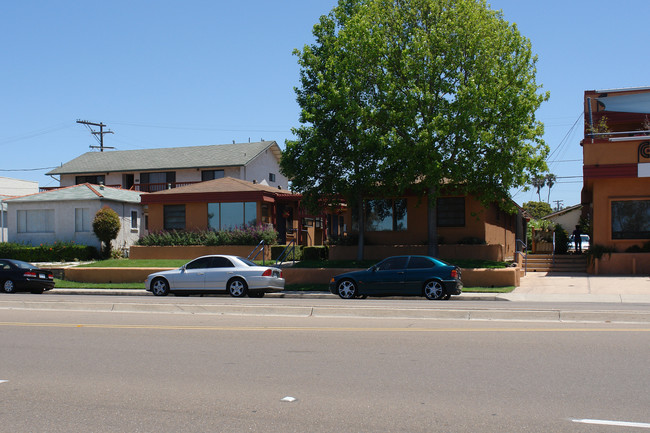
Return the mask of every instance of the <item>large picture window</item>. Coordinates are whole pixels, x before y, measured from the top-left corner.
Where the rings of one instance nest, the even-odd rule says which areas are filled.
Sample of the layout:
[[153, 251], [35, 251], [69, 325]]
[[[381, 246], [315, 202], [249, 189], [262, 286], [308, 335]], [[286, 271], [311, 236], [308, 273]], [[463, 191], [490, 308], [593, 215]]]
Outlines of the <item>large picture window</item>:
[[17, 231], [20, 233], [55, 233], [54, 209], [46, 209], [42, 210], [17, 210]]
[[86, 183], [93, 184], [97, 185], [106, 183], [105, 182], [105, 175], [88, 175], [84, 176], [76, 176], [75, 181], [76, 185]]
[[185, 216], [185, 205], [164, 205], [164, 222], [163, 222], [165, 230], [184, 230], [186, 225]]
[[228, 202], [224, 203], [208, 203], [208, 225], [211, 230], [231, 230], [237, 227], [248, 226], [255, 226], [257, 223], [257, 202]]
[[202, 181], [206, 181], [223, 178], [224, 176], [224, 170], [203, 170], [201, 173]]
[[650, 239], [650, 199], [646, 200], [628, 200], [612, 201], [611, 205], [612, 239]]
[[407, 230], [407, 199], [387, 199], [385, 200], [369, 200], [365, 203], [366, 231], [403, 231]]
[[438, 227], [465, 227], [465, 197], [442, 197], [437, 199], [437, 223]]

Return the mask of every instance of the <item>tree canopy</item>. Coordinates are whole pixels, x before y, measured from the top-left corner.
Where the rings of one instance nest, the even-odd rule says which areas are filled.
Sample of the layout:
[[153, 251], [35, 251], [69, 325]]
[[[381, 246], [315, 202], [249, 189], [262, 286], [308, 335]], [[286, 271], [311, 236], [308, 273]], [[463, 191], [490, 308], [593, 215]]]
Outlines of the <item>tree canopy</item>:
[[437, 256], [437, 229], [434, 206], [443, 184], [453, 184], [464, 193], [473, 193], [484, 201], [507, 202], [509, 189], [526, 185], [531, 178], [546, 170], [545, 158], [549, 148], [542, 142], [543, 126], [535, 119], [535, 111], [548, 97], [535, 82], [536, 60], [528, 40], [498, 12], [491, 10], [484, 0], [340, 0], [338, 5], [314, 27], [315, 43], [296, 52], [301, 68], [301, 87], [297, 91], [302, 126], [293, 130], [298, 139], [288, 143], [281, 166], [296, 190], [310, 197], [336, 196], [362, 198], [381, 193], [381, 186], [396, 195], [410, 188], [429, 199], [429, 254]]

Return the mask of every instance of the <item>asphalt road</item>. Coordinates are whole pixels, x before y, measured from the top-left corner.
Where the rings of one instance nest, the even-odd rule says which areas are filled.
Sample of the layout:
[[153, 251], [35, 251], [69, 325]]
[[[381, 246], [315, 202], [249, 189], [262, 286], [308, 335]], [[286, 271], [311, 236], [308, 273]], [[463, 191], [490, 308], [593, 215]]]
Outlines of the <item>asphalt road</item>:
[[159, 432], [163, 431], [208, 432], [633, 432], [650, 428], [650, 326], [643, 324], [581, 323], [364, 318], [104, 312], [0, 309], [0, 432]]

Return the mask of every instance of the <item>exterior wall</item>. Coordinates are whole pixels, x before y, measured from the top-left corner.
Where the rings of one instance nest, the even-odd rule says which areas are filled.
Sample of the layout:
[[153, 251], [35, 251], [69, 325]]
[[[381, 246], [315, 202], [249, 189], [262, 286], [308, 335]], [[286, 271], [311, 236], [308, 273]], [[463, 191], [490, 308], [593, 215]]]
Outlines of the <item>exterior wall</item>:
[[650, 178], [617, 178], [613, 179], [601, 179], [593, 181], [593, 215], [592, 226], [593, 238], [591, 245], [597, 244], [616, 248], [617, 251], [623, 252], [627, 248], [634, 245], [641, 245], [649, 239], [639, 240], [634, 239], [624, 240], [612, 239], [611, 220], [611, 202], [617, 199], [650, 199]]
[[[38, 193], [39, 191], [39, 187], [38, 182], [9, 178], [5, 177], [0, 177], [0, 200], [7, 198]], [[7, 205], [0, 201], [0, 212], [4, 211], [6, 213], [0, 214], [0, 242], [5, 242], [9, 241], [8, 236], [8, 222]]]
[[[213, 254], [225, 254], [246, 257], [254, 250], [255, 246], [232, 246], [133, 246], [130, 247], [129, 259], [175, 259], [192, 260], [201, 256]], [[271, 260], [271, 248], [265, 248], [264, 257], [265, 260]], [[259, 255], [257, 259], [261, 260], [263, 256]]]
[[596, 275], [601, 274], [634, 275], [650, 275], [650, 253], [613, 253], [610, 255], [603, 255], [601, 259], [596, 259], [589, 266], [588, 272]]
[[[439, 257], [444, 260], [465, 259], [476, 259], [496, 261], [504, 261], [503, 245], [439, 245]], [[397, 255], [427, 255], [428, 245], [375, 245], [375, 246], [364, 246], [364, 259], [369, 260], [381, 260], [387, 257]], [[331, 246], [329, 250], [329, 260], [356, 260], [357, 254], [357, 246]]]
[[[269, 186], [276, 187], [280, 186], [284, 190], [288, 190], [288, 179], [280, 173], [279, 164], [271, 149], [267, 149], [250, 162], [247, 166], [243, 168], [244, 174], [240, 179], [262, 183], [262, 181], [266, 181]], [[275, 174], [275, 180], [273, 183], [269, 178], [269, 173]]]
[[[114, 249], [127, 247], [133, 244], [140, 236], [141, 231], [143, 230], [141, 205], [128, 203], [104, 202], [95, 199], [94, 201], [47, 202], [17, 203], [8, 203], [10, 224], [8, 229], [11, 242], [24, 243], [34, 245], [53, 243], [57, 241], [74, 242], [78, 244], [93, 246], [99, 249], [101, 244], [90, 227], [89, 232], [75, 232], [75, 208], [89, 208], [91, 223], [97, 211], [106, 205], [115, 210], [120, 218], [121, 227], [117, 237], [112, 243]], [[18, 221], [17, 214], [19, 210], [43, 210], [50, 209], [54, 210], [54, 217], [55, 221], [53, 233], [18, 233]], [[137, 211], [140, 219], [138, 229], [131, 229], [131, 210]]]
[[565, 213], [548, 219], [554, 223], [559, 225], [567, 231], [570, 236], [575, 228], [575, 226], [579, 224], [579, 222], [582, 210], [580, 209], [575, 209]]

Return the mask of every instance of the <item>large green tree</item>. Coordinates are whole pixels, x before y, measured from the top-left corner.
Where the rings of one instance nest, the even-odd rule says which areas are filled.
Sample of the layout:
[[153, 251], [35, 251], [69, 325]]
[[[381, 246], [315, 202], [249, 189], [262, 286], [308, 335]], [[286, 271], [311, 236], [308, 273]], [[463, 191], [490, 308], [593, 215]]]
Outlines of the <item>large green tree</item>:
[[[535, 118], [535, 111], [549, 95], [540, 93], [540, 86], [535, 83], [536, 61], [528, 40], [498, 12], [491, 10], [484, 0], [341, 0], [337, 8], [320, 23], [331, 20], [336, 24], [328, 39], [317, 38], [311, 50], [336, 48], [338, 55], [329, 57], [312, 69], [303, 63], [303, 88], [298, 91], [298, 101], [305, 112], [299, 92], [306, 91], [304, 76], [322, 77], [332, 75], [345, 81], [330, 88], [319, 83], [307, 90], [314, 98], [327, 101], [335, 94], [345, 98], [336, 107], [327, 102], [315, 112], [336, 120], [334, 128], [342, 123], [354, 126], [366, 148], [376, 153], [367, 161], [369, 169], [361, 173], [358, 182], [363, 185], [380, 184], [400, 194], [410, 187], [427, 198], [429, 205], [428, 232], [429, 255], [438, 255], [437, 226], [435, 205], [445, 183], [464, 193], [473, 193], [486, 202], [508, 203], [508, 192], [511, 188], [523, 186], [546, 169], [545, 160], [549, 148], [540, 140], [544, 128]], [[292, 147], [286, 158], [295, 156], [294, 147], [330, 158], [341, 150], [326, 139], [320, 142], [303, 133]], [[314, 135], [320, 135], [323, 129], [310, 118], [302, 116], [303, 128]], [[357, 97], [352, 111], [349, 107], [347, 99], [349, 90]], [[353, 144], [350, 152], [360, 156]], [[312, 165], [304, 170], [321, 169]]]

